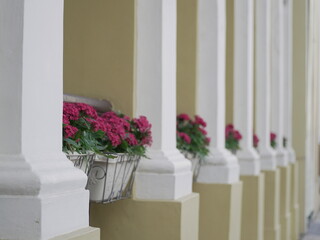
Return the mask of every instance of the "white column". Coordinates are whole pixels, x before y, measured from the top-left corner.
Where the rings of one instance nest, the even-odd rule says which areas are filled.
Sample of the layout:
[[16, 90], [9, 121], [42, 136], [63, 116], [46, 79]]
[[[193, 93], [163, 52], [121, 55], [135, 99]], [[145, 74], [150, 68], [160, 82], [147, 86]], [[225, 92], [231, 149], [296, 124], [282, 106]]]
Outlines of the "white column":
[[260, 172], [260, 167], [259, 156], [253, 146], [253, 75], [254, 59], [253, 55], [254, 45], [254, 13], [253, 0], [237, 0], [234, 4], [234, 24], [235, 28], [234, 47], [234, 123], [235, 127], [241, 132], [243, 138], [240, 142], [240, 146], [241, 150], [237, 151], [237, 156], [239, 160], [240, 168], [240, 175], [258, 175]]
[[280, 166], [286, 166], [288, 163], [288, 156], [287, 151], [283, 148], [284, 126], [284, 95], [283, 97], [284, 89], [284, 79], [285, 75], [284, 58], [284, 50], [286, 45], [284, 43], [284, 10], [283, 1], [276, 0], [272, 0], [272, 23], [271, 27], [272, 31], [272, 48], [271, 52], [272, 56], [271, 65], [272, 93], [272, 107], [271, 105], [272, 113], [272, 123], [271, 128], [272, 132], [277, 133], [277, 143], [276, 150], [277, 164]]
[[293, 92], [292, 83], [292, 50], [293, 52], [292, 45], [292, 0], [285, 0], [284, 3], [284, 96], [284, 136], [286, 137], [287, 141], [288, 161], [291, 162], [296, 162], [295, 152], [293, 148], [292, 141], [292, 90]]
[[136, 115], [146, 115], [152, 124], [153, 144], [147, 155], [152, 159], [143, 159], [136, 174], [136, 198], [141, 199], [177, 199], [192, 193], [192, 180], [191, 165], [176, 148], [176, 18], [177, 12], [175, 0], [137, 0], [137, 44], [136, 48], [137, 54], [136, 64], [137, 72], [136, 79], [137, 83], [136, 88]]
[[256, 37], [255, 41], [256, 57], [256, 108], [256, 132], [260, 140], [258, 148], [260, 156], [261, 168], [263, 170], [275, 170], [277, 165], [275, 152], [272, 148], [270, 143], [271, 121], [271, 49], [271, 4], [270, 0], [256, 0]]
[[197, 113], [207, 121], [207, 125], [208, 135], [211, 139], [210, 150], [210, 155], [205, 160], [201, 167], [197, 181], [208, 183], [230, 183], [239, 181], [239, 166], [236, 157], [225, 149], [225, 72], [226, 68], [225, 63], [226, 59], [226, 0], [198, 0], [198, 22], [197, 45], [198, 43], [197, 54]]
[[86, 177], [81, 171], [76, 169], [62, 152], [62, 74], [63, 52], [63, 0], [22, 0], [18, 1], [2, 0], [0, 6], [0, 113], [1, 117], [0, 134], [0, 239], [44, 240], [80, 229], [88, 226], [89, 194], [85, 189]]

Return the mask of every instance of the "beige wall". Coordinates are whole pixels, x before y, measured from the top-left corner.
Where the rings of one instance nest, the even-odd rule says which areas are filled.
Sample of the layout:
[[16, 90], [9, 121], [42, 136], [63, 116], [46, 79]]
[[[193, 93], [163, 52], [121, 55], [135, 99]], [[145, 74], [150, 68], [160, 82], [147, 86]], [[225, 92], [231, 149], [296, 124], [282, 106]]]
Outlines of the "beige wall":
[[197, 0], [177, 0], [177, 7], [178, 8], [177, 15], [177, 113], [187, 113], [193, 116], [196, 112], [196, 47], [197, 25]]
[[113, 103], [116, 110], [120, 110], [127, 114], [132, 115], [134, 110], [134, 21], [135, 0], [65, 0], [64, 41], [64, 92], [67, 93], [110, 100]]
[[306, 36], [307, 32], [306, 23], [306, 1], [294, 0], [293, 3], [293, 146], [296, 152], [296, 156], [299, 163], [299, 175], [300, 179], [299, 184], [300, 225], [300, 230], [302, 233], [305, 229], [306, 220], [305, 222], [305, 159], [306, 123], [306, 86], [307, 82], [306, 75], [306, 56], [307, 47]]
[[233, 38], [234, 40], [234, 16], [233, 18], [234, 10], [234, 0], [228, 0], [227, 3], [227, 38], [226, 59], [226, 124], [234, 122], [233, 121], [233, 65], [234, 43]]

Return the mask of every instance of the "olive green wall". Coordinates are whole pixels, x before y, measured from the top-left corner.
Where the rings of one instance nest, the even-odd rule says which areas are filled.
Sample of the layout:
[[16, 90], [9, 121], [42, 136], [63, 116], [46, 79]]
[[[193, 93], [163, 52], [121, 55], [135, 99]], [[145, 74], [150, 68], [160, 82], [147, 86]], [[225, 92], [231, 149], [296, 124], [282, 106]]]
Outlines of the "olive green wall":
[[233, 121], [233, 70], [234, 62], [233, 64], [234, 58], [234, 40], [233, 42], [234, 36], [234, 0], [228, 0], [227, 3], [227, 30], [226, 63], [226, 124], [234, 122]]
[[134, 44], [135, 4], [135, 0], [65, 0], [64, 41], [64, 93], [74, 94], [102, 99], [109, 99], [113, 104], [115, 109], [132, 116], [134, 109]]
[[296, 156], [299, 163], [299, 194], [300, 216], [300, 230], [302, 233], [305, 229], [305, 180], [305, 157], [306, 125], [306, 82], [307, 84], [306, 75], [306, 60], [307, 46], [306, 37], [307, 33], [306, 22], [306, 1], [294, 0], [293, 3], [293, 70], [293, 146], [296, 152]]
[[187, 113], [193, 116], [196, 112], [196, 65], [197, 23], [197, 0], [178, 0], [177, 3], [177, 72], [177, 113]]

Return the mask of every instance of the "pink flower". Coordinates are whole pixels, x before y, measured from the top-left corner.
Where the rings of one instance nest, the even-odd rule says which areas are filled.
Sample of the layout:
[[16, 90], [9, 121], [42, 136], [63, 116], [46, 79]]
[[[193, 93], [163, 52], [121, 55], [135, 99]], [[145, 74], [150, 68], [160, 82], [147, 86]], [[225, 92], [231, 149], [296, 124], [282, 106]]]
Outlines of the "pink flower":
[[195, 117], [195, 123], [200, 125], [204, 127], [208, 126], [207, 125], [207, 123], [203, 120], [204, 119], [199, 116], [197, 114]]
[[68, 125], [64, 127], [64, 138], [67, 138], [74, 137], [77, 132], [78, 132], [78, 128], [75, 127], [70, 125]]
[[270, 136], [271, 141], [275, 141], [277, 136], [275, 133], [271, 133]]
[[232, 124], [228, 124], [226, 127], [225, 132], [225, 134], [228, 138], [229, 135], [233, 133], [234, 129], [234, 126]]
[[87, 116], [92, 118], [95, 119], [99, 116], [98, 115], [95, 109], [91, 106], [87, 104], [83, 103], [76, 103], [75, 106], [79, 111], [80, 112], [86, 115]]
[[107, 132], [107, 135], [109, 139], [110, 140], [113, 147], [116, 147], [120, 145], [121, 144], [121, 140], [120, 136], [112, 132]]
[[237, 141], [238, 139], [238, 141], [242, 139], [242, 136], [239, 131], [235, 130], [233, 134], [233, 136]]
[[181, 113], [183, 114], [180, 114], [176, 117], [180, 120], [189, 121], [190, 119], [189, 115], [187, 114]]
[[190, 136], [183, 132], [178, 132], [178, 136], [182, 139], [187, 143], [190, 144], [191, 143], [191, 139]]
[[63, 115], [69, 120], [78, 120], [79, 118], [79, 111], [75, 106], [75, 104], [66, 102], [64, 102], [63, 105]]
[[64, 114], [63, 115], [63, 124], [67, 125], [70, 124], [69, 118]]
[[258, 147], [258, 144], [260, 140], [259, 139], [257, 135], [255, 134], [254, 133], [253, 139], [253, 143], [254, 147]]
[[209, 145], [211, 141], [211, 138], [207, 137], [206, 136], [205, 142], [208, 146]]
[[203, 135], [207, 135], [207, 131], [205, 129], [201, 128], [199, 128], [199, 130]]
[[105, 119], [101, 118], [102, 117], [97, 117], [97, 119], [91, 119], [87, 118], [86, 120], [90, 123], [91, 123], [92, 130], [96, 132], [100, 130], [104, 132], [108, 131], [107, 130], [106, 124], [105, 123]]
[[126, 141], [127, 141], [129, 145], [134, 146], [138, 145], [138, 142], [134, 134], [130, 133], [129, 133], [126, 139]]
[[141, 141], [141, 145], [144, 146], [151, 146], [153, 141], [151, 134], [151, 131], [147, 136], [143, 137], [143, 139]]
[[150, 131], [150, 130], [152, 126], [149, 122], [145, 116], [141, 116], [138, 118], [133, 119], [133, 121], [136, 126], [141, 133], [145, 133], [149, 131]]

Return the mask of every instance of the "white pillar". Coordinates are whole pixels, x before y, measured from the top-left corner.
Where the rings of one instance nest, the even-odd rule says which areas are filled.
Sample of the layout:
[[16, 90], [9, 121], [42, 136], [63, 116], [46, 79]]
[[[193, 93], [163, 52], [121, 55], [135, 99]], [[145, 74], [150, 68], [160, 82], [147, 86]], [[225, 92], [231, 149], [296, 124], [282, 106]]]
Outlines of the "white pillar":
[[225, 149], [225, 78], [226, 38], [226, 0], [198, 0], [198, 7], [197, 60], [197, 113], [207, 121], [207, 125], [208, 135], [211, 139], [210, 148], [210, 155], [205, 160], [201, 167], [197, 181], [207, 183], [231, 183], [239, 181], [239, 166], [235, 156]]
[[286, 137], [287, 141], [288, 161], [292, 163], [296, 161], [295, 152], [293, 148], [292, 141], [292, 90], [293, 92], [292, 83], [292, 50], [293, 52], [292, 45], [292, 0], [286, 0], [284, 3], [284, 51], [284, 104], [284, 136]]
[[192, 178], [191, 165], [176, 148], [176, 18], [177, 12], [175, 0], [137, 0], [137, 62], [136, 66], [137, 70], [136, 101], [136, 115], [146, 115], [152, 124], [153, 144], [147, 155], [152, 159], [143, 159], [140, 163], [139, 168], [136, 174], [136, 198], [141, 199], [177, 199], [192, 193]]
[[0, 239], [44, 240], [80, 229], [88, 226], [89, 194], [85, 189], [86, 177], [81, 171], [76, 169], [62, 152], [62, 74], [63, 52], [63, 0], [22, 0], [18, 1], [2, 0], [0, 4], [0, 104], [1, 119], [0, 132]]
[[272, 23], [271, 27], [272, 31], [272, 51], [271, 49], [272, 59], [271, 69], [272, 75], [271, 77], [272, 81], [272, 123], [271, 128], [272, 132], [277, 133], [277, 143], [276, 150], [277, 164], [280, 166], [286, 166], [288, 163], [288, 156], [287, 151], [283, 148], [284, 126], [284, 99], [283, 95], [284, 91], [284, 76], [285, 78], [284, 70], [285, 72], [284, 63], [284, 50], [286, 45], [284, 43], [284, 29], [283, 14], [284, 12], [283, 1], [276, 0], [272, 0]]
[[272, 148], [270, 143], [271, 121], [271, 49], [271, 4], [270, 0], [256, 0], [256, 10], [255, 14], [256, 20], [256, 48], [256, 59], [256, 99], [256, 132], [260, 140], [258, 148], [260, 156], [261, 168], [263, 170], [275, 170], [277, 165], [275, 152]]
[[240, 142], [240, 146], [241, 150], [237, 151], [237, 156], [239, 160], [240, 168], [240, 175], [256, 175], [260, 174], [260, 167], [259, 156], [253, 146], [253, 72], [254, 63], [253, 59], [254, 41], [254, 15], [253, 0], [238, 0], [234, 2], [234, 24], [235, 28], [234, 47], [234, 125], [242, 134], [243, 138]]

